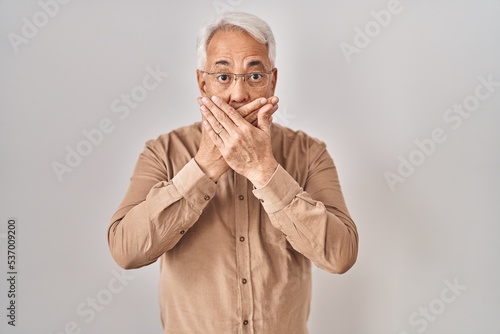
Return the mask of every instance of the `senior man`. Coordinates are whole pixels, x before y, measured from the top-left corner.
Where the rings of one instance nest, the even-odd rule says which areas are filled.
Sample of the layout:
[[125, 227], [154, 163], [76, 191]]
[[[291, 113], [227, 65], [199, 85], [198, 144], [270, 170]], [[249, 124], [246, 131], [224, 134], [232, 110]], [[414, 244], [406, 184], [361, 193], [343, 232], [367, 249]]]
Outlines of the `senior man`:
[[270, 27], [256, 16], [244, 13], [224, 13], [201, 29], [198, 39], [197, 52], [198, 62], [197, 79], [201, 95], [198, 99], [202, 121], [173, 131], [148, 142], [139, 158], [126, 195], [112, 219], [108, 232], [109, 247], [116, 262], [123, 268], [138, 268], [160, 260], [160, 298], [161, 318], [165, 333], [207, 334], [234, 333], [306, 334], [311, 296], [311, 260], [317, 267], [332, 273], [343, 273], [353, 265], [357, 257], [358, 235], [343, 198], [335, 166], [327, 151], [324, 143], [303, 133], [272, 123], [272, 115], [278, 108], [278, 98], [274, 95], [277, 79], [275, 64], [275, 41]]

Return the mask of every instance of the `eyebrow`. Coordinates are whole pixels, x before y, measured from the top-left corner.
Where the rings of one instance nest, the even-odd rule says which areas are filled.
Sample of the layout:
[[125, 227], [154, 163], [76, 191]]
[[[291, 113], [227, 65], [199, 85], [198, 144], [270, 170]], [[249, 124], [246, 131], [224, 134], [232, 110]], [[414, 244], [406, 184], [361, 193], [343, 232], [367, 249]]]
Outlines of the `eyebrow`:
[[[265, 67], [262, 61], [255, 59], [257, 60], [252, 60], [247, 63], [246, 66], [247, 68], [256, 67], [261, 67], [261, 68], [263, 71]], [[214, 67], [215, 68], [219, 67], [220, 66], [225, 66], [230, 67], [230, 62], [226, 60], [219, 60], [215, 62]]]
[[262, 65], [263, 67], [263, 65], [262, 61], [258, 60], [254, 60], [250, 61], [247, 65], [249, 67], [259, 66]]
[[218, 65], [226, 66], [229, 66], [229, 62], [225, 60], [218, 60], [220, 61], [216, 61], [215, 63], [216, 67]]

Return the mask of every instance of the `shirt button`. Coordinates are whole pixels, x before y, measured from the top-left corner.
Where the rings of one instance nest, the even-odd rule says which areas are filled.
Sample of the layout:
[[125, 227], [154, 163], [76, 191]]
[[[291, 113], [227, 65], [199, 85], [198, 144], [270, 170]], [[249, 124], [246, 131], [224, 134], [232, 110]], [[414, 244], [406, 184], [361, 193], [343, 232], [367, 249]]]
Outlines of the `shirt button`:
[[180, 233], [180, 234], [184, 234], [185, 232], [185, 230], [181, 230]]
[[246, 325], [244, 326], [248, 325], [248, 320], [244, 320], [243, 323], [243, 325]]
[[239, 238], [240, 242], [246, 241], [245, 240], [245, 236], [244, 238], [243, 236]]
[[209, 199], [210, 201], [210, 196], [209, 195], [205, 195], [204, 198], [204, 200], [208, 201]]
[[243, 195], [239, 195], [238, 199], [239, 197], [239, 200], [244, 200], [245, 197]]
[[243, 278], [242, 281], [243, 284], [246, 284], [247, 283], [247, 279]]

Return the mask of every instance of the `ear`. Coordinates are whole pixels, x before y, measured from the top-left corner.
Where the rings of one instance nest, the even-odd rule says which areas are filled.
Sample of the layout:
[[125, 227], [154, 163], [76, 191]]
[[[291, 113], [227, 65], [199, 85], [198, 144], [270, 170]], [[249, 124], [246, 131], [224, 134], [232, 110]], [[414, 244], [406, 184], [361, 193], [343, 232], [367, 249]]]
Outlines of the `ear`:
[[276, 88], [276, 87], [278, 76], [278, 70], [277, 68], [273, 68], [271, 76], [271, 91], [273, 96]]
[[197, 80], [201, 96], [205, 96], [204, 97], [208, 96], [206, 92], [206, 82], [204, 78], [204, 74], [200, 70], [196, 70], [197, 76]]

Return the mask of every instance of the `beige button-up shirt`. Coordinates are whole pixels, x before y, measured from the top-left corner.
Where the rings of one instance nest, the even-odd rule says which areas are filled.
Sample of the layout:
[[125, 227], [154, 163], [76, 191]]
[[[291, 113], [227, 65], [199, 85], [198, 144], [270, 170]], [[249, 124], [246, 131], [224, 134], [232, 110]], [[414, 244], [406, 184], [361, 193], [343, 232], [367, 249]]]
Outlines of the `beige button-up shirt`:
[[125, 197], [112, 218], [108, 233], [109, 246], [116, 263], [125, 268], [137, 268], [160, 260], [161, 273], [159, 295], [164, 333], [181, 334], [213, 334], [240, 333], [271, 334], [308, 334], [307, 325], [311, 295], [311, 261], [318, 267], [331, 273], [343, 273], [353, 265], [357, 257], [358, 239], [356, 227], [345, 205], [335, 166], [323, 143], [299, 131], [294, 131], [276, 124], [272, 124], [272, 143], [274, 155], [279, 165], [271, 180], [264, 187], [257, 189], [244, 177], [229, 169], [215, 184], [202, 172], [193, 158], [198, 150], [201, 134], [201, 124], [196, 124], [175, 130], [148, 142], [138, 161]]

